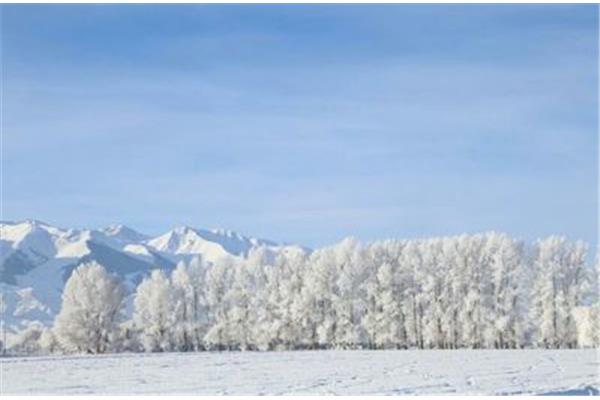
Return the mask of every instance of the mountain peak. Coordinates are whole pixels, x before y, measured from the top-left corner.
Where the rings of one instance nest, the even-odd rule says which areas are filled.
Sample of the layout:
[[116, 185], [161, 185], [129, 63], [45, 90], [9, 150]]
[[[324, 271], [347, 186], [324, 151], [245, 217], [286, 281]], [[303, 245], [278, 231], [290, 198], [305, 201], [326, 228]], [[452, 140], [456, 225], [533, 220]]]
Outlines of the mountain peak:
[[172, 229], [171, 232], [180, 235], [185, 235], [191, 233], [197, 233], [197, 230], [187, 225], [181, 225]]
[[142, 241], [148, 239], [148, 236], [144, 234], [138, 232], [133, 229], [121, 224], [112, 224], [107, 227], [100, 230], [103, 233], [108, 236], [124, 242], [137, 242]]
[[39, 220], [35, 219], [24, 219], [24, 220], [14, 223], [9, 223], [7, 224], [18, 225], [24, 225], [33, 228], [48, 228], [52, 226], [49, 224]]
[[270, 246], [277, 246], [274, 242], [253, 238], [246, 237], [234, 231], [223, 229], [216, 229], [208, 230], [198, 229], [185, 225], [176, 227], [162, 235], [148, 240], [146, 244], [155, 250], [165, 253], [185, 255], [191, 255], [200, 254], [208, 260], [215, 260], [223, 256], [230, 255], [243, 257], [247, 255], [250, 249], [254, 247], [263, 245]]
[[236, 232], [231, 230], [221, 228], [217, 228], [215, 229], [211, 229], [210, 232], [216, 235], [231, 238], [242, 238], [243, 236]]
[[188, 225], [180, 225], [161, 235], [151, 237], [122, 224], [113, 224], [101, 229], [67, 229], [57, 228], [35, 219], [29, 219], [18, 222], [2, 222], [2, 241], [12, 249], [26, 251], [33, 257], [38, 254], [46, 260], [55, 258], [70, 259], [83, 257], [90, 253], [89, 242], [103, 244], [115, 250], [143, 258], [164, 257], [171, 260], [175, 260], [201, 254], [207, 261], [213, 261], [225, 256], [246, 257], [252, 248], [261, 246], [278, 247], [277, 243], [252, 237], [247, 237], [232, 230], [219, 228], [208, 230], [195, 228]]
[[36, 219], [32, 219], [28, 218], [23, 221], [23, 223], [26, 223], [32, 225], [47, 225], [47, 224], [41, 221]]

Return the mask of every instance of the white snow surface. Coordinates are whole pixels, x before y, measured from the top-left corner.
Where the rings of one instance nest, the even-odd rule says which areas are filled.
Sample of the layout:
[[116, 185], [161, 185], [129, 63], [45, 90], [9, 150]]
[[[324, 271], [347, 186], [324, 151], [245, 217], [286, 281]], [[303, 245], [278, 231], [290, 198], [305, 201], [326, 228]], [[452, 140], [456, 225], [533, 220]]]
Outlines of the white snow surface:
[[599, 352], [592, 349], [582, 350], [446, 350], [366, 351], [228, 352], [177, 353], [13, 358], [0, 359], [1, 371], [1, 394], [197, 394], [201, 395], [234, 394], [244, 395], [323, 394], [355, 395], [366, 394], [410, 395], [415, 394], [597, 394], [600, 387]]

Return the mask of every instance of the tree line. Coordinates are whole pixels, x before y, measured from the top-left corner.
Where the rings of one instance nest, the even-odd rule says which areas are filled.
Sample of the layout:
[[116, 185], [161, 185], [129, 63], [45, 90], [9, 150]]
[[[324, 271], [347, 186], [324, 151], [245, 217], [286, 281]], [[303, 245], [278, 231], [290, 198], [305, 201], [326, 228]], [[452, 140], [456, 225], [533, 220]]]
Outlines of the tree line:
[[333, 246], [310, 252], [295, 248], [283, 248], [280, 252], [257, 247], [244, 258], [228, 257], [210, 264], [197, 257], [188, 262], [180, 262], [171, 272], [157, 268], [129, 294], [121, 282], [96, 263], [80, 265], [67, 281], [62, 297], [62, 307], [51, 328], [33, 327], [23, 333], [20, 345], [31, 352], [79, 352], [96, 353], [130, 351], [164, 352], [169, 351], [326, 349], [460, 349], [572, 348], [599, 346], [600, 340], [597, 268], [587, 264], [587, 245], [553, 236], [529, 244], [499, 232], [417, 240], [386, 240], [363, 244], [350, 238]]

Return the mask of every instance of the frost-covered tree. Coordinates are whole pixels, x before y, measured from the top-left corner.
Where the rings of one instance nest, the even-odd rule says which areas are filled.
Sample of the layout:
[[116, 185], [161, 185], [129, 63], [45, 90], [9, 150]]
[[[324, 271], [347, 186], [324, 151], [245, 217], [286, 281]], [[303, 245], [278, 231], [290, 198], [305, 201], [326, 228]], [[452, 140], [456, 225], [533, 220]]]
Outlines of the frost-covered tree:
[[40, 354], [44, 353], [42, 344], [40, 340], [45, 329], [41, 323], [37, 322], [33, 322], [17, 333], [12, 338], [9, 350], [11, 354], [18, 354], [27, 355]]
[[379, 283], [375, 275], [376, 268], [373, 264], [368, 267], [370, 271], [364, 283], [365, 293], [365, 313], [361, 321], [365, 336], [366, 344], [369, 349], [373, 349], [376, 348], [379, 341], [379, 332], [380, 322], [384, 317], [379, 299]]
[[154, 352], [169, 351], [175, 348], [176, 340], [175, 336], [177, 319], [177, 314], [175, 308], [174, 293], [173, 286], [170, 280], [162, 270], [153, 270], [150, 276], [142, 281], [137, 288], [135, 295], [133, 320], [140, 334], [141, 342], [145, 350], [149, 352]]
[[140, 337], [139, 332], [135, 325], [135, 322], [131, 319], [129, 319], [120, 324], [120, 330], [119, 345], [118, 347], [120, 352], [140, 352], [144, 350], [144, 347], [140, 341]]
[[50, 327], [44, 327], [39, 338], [38, 342], [42, 353], [46, 354], [50, 354], [60, 352], [60, 345], [53, 331]]
[[334, 345], [337, 327], [337, 323], [334, 305], [334, 301], [337, 295], [335, 285], [335, 257], [333, 248], [326, 248], [319, 250], [312, 254], [309, 261], [310, 266], [306, 280], [312, 298], [313, 308], [313, 316], [314, 330], [311, 334], [311, 340], [315, 342], [315, 347], [324, 348]]
[[418, 241], [409, 241], [405, 246], [398, 260], [399, 266], [404, 272], [406, 283], [406, 288], [404, 298], [402, 302], [405, 318], [406, 346], [410, 348], [417, 347], [421, 347], [423, 342], [422, 335], [423, 306], [421, 300], [421, 286], [424, 279], [425, 272], [421, 269], [421, 262], [420, 247]]
[[486, 347], [493, 348], [515, 348], [522, 342], [524, 333], [523, 314], [525, 298], [522, 288], [525, 283], [525, 277], [523, 265], [523, 248], [522, 243], [502, 234], [492, 234], [487, 238], [486, 250], [489, 255], [487, 259], [490, 278], [490, 285], [486, 300], [487, 306], [485, 315], [486, 319], [484, 332]]
[[[503, 234], [486, 233], [449, 237], [412, 240], [388, 240], [364, 243], [351, 239], [311, 252], [298, 248], [254, 248], [245, 255], [225, 257], [210, 263], [197, 258], [179, 263], [169, 275], [162, 271], [155, 271], [139, 285], [135, 293], [133, 319], [125, 322], [116, 319], [109, 338], [111, 351], [278, 350], [328, 348], [499, 348], [545, 347], [552, 348], [590, 347], [598, 344], [598, 287], [596, 271], [586, 264], [587, 248], [583, 243], [569, 241], [561, 237], [545, 238], [532, 245]], [[61, 343], [59, 329], [72, 335], [70, 326], [55, 324], [56, 342]], [[80, 340], [81, 347], [70, 351], [86, 351], [92, 340]], [[98, 295], [86, 299], [93, 311]], [[93, 290], [97, 290], [95, 277]]]
[[586, 247], [582, 242], [570, 243], [563, 237], [552, 236], [538, 242], [536, 257], [534, 264], [535, 274], [533, 293], [533, 305], [530, 318], [534, 341], [539, 346], [549, 348], [577, 347], [577, 330], [574, 312], [585, 297], [585, 288], [589, 286], [589, 271], [585, 267]]
[[247, 350], [251, 348], [251, 335], [250, 337], [251, 328], [249, 324], [252, 311], [250, 308], [250, 295], [252, 291], [252, 278], [245, 264], [239, 263], [235, 263], [234, 270], [233, 281], [227, 294], [226, 300], [229, 305], [226, 315], [227, 333], [228, 340], [226, 344], [228, 348], [232, 349]]
[[258, 350], [272, 350], [274, 345], [274, 329], [273, 325], [276, 319], [276, 313], [275, 309], [277, 305], [275, 302], [271, 302], [270, 295], [273, 291], [270, 286], [273, 278], [274, 268], [270, 263], [257, 268], [254, 272], [255, 290], [254, 296], [251, 298], [253, 314], [252, 315], [251, 333], [252, 341]]
[[227, 316], [229, 312], [228, 296], [228, 292], [231, 282], [231, 273], [233, 272], [235, 264], [231, 258], [227, 257], [220, 260], [208, 268], [206, 278], [205, 294], [207, 306], [209, 310], [208, 319], [208, 329], [205, 335], [204, 340], [205, 345], [210, 349], [225, 349], [230, 341]]
[[588, 348], [593, 347], [600, 348], [600, 303], [588, 306], [581, 306], [576, 309], [574, 314], [577, 325], [577, 342], [579, 346]]
[[375, 319], [377, 334], [375, 342], [378, 348], [396, 348], [405, 346], [406, 340], [404, 333], [404, 317], [401, 305], [403, 299], [400, 293], [397, 281], [392, 267], [389, 263], [385, 263], [379, 269], [376, 274], [377, 290], [377, 309]]
[[360, 288], [364, 279], [362, 250], [356, 239], [346, 239], [335, 247], [333, 257], [333, 269], [335, 277], [332, 301], [333, 311], [335, 315], [335, 328], [333, 334], [333, 346], [340, 348], [347, 348], [352, 347], [362, 342], [361, 319], [365, 306]]
[[203, 338], [206, 333], [207, 325], [206, 302], [203, 290], [204, 288], [204, 266], [201, 258], [196, 257], [188, 263], [180, 262], [172, 273], [171, 278], [173, 289], [173, 295], [174, 307], [177, 322], [174, 335], [175, 345], [178, 350], [183, 351], [189, 351], [198, 350], [203, 348]]
[[309, 348], [314, 347], [314, 343], [311, 339], [314, 329], [314, 322], [312, 316], [311, 299], [305, 283], [306, 273], [306, 253], [300, 249], [295, 249], [290, 251], [282, 258], [284, 265], [283, 272], [290, 275], [290, 282], [279, 295], [284, 296], [289, 296], [290, 299], [287, 304], [288, 311], [284, 318], [284, 322], [281, 326], [285, 336], [283, 341], [287, 348]]
[[276, 321], [274, 327], [276, 348], [287, 349], [294, 348], [295, 345], [299, 345], [301, 340], [301, 320], [302, 316], [297, 307], [301, 289], [301, 278], [295, 264], [295, 259], [280, 255], [275, 261], [275, 268], [277, 271], [277, 280], [276, 284], [269, 287], [273, 292], [273, 296], [271, 302], [276, 311]]
[[66, 283], [62, 296], [62, 304], [61, 309], [54, 322], [54, 334], [61, 347], [68, 352], [104, 353], [112, 350], [112, 345], [116, 342], [119, 332], [119, 323], [122, 317], [125, 290], [119, 281], [108, 273], [101, 265], [95, 262], [91, 262], [82, 265], [75, 269]]

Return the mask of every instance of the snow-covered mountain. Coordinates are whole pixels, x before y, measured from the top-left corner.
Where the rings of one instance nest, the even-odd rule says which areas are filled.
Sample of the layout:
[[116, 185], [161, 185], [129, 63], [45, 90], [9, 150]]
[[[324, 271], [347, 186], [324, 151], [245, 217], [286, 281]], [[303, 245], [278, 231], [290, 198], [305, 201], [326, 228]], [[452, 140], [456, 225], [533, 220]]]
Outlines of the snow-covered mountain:
[[192, 228], [186, 226], [182, 226], [172, 230], [160, 236], [151, 239], [146, 242], [147, 247], [166, 254], [178, 255], [183, 254], [200, 254], [206, 259], [210, 260], [218, 258], [228, 254], [238, 256], [246, 256], [250, 249], [259, 246], [265, 246], [270, 247], [277, 246], [276, 243], [265, 240], [245, 237], [235, 232], [227, 230], [200, 230]]
[[73, 270], [81, 263], [94, 260], [106, 267], [109, 271], [118, 275], [132, 288], [154, 268], [172, 269], [178, 261], [200, 256], [206, 261], [213, 262], [224, 256], [245, 257], [252, 248], [263, 246], [275, 251], [283, 247], [274, 242], [245, 236], [226, 230], [205, 230], [182, 226], [155, 237], [143, 234], [123, 225], [113, 225], [100, 229], [63, 229], [33, 219], [17, 222], [0, 222], [0, 287], [2, 291], [0, 311], [5, 308], [5, 318], [9, 323], [16, 324], [32, 320], [50, 321], [58, 310], [63, 286]]

